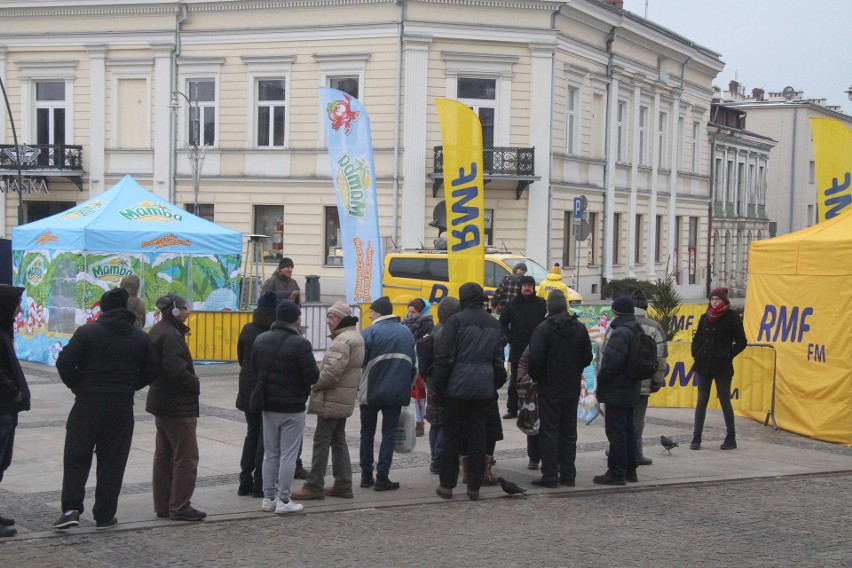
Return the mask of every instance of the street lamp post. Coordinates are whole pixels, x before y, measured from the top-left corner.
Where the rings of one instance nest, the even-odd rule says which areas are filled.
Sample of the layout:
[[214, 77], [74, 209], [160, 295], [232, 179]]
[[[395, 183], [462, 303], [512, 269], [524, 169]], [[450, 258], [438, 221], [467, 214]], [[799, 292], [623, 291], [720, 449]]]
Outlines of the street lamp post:
[[14, 120], [10, 105], [2, 78], [0, 78], [0, 89], [2, 92], [9, 118], [13, 136], [13, 140], [15, 147], [16, 162], [17, 170], [17, 181], [19, 198], [18, 201], [18, 226], [22, 226], [24, 219], [22, 199], [23, 188], [21, 167], [22, 157], [22, 147], [18, 145], [18, 141], [16, 131]]
[[187, 102], [190, 108], [190, 115], [195, 109], [193, 124], [190, 126], [186, 148], [191, 168], [193, 182], [194, 202], [194, 207], [193, 212], [196, 217], [200, 215], [198, 199], [201, 172], [206, 154], [207, 150], [206, 146], [200, 143], [201, 132], [200, 127], [200, 108], [197, 101], [193, 101], [183, 93], [179, 91], [173, 91], [169, 107], [176, 111], [179, 107], [177, 96], [183, 97]]

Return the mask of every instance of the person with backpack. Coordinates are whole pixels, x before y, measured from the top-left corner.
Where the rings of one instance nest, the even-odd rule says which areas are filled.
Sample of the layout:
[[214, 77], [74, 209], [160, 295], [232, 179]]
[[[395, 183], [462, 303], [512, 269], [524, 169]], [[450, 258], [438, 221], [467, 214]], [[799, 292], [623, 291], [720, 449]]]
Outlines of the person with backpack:
[[652, 465], [652, 459], [644, 455], [642, 439], [644, 430], [645, 417], [648, 406], [650, 395], [660, 390], [665, 384], [668, 351], [666, 334], [659, 322], [647, 317], [648, 300], [642, 290], [636, 290], [631, 295], [635, 308], [634, 312], [637, 321], [645, 333], [654, 339], [656, 345], [657, 365], [657, 370], [651, 378], [646, 379], [641, 382], [641, 393], [640, 401], [634, 411], [634, 428], [636, 439], [637, 465]]
[[620, 296], [613, 301], [611, 308], [615, 317], [610, 325], [597, 372], [597, 398], [605, 407], [605, 432], [610, 445], [607, 471], [602, 475], [594, 476], [593, 483], [603, 485], [625, 485], [625, 481], [637, 482], [637, 457], [633, 419], [634, 409], [640, 403], [641, 381], [637, 380], [632, 371], [638, 363], [631, 359], [631, 355], [635, 358], [634, 338], [640, 341], [642, 336], [647, 337], [635, 317], [633, 300], [627, 296]]

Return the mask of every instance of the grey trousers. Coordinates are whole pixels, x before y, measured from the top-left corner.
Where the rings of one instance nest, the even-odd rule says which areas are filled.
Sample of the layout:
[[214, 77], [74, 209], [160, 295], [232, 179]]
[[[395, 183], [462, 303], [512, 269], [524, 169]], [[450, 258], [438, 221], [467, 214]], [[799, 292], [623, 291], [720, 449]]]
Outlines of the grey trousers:
[[262, 471], [264, 497], [268, 499], [278, 499], [283, 502], [289, 501], [290, 497], [292, 480], [296, 469], [296, 462], [303, 436], [306, 416], [305, 412], [295, 413], [282, 413], [263, 411], [264, 461]]
[[642, 441], [645, 422], [646, 411], [647, 411], [649, 400], [649, 396], [643, 396], [640, 397], [640, 401], [634, 409], [633, 422], [636, 441], [637, 454], [639, 457], [643, 456], [643, 445]]
[[311, 469], [304, 486], [311, 491], [322, 491], [329, 458], [329, 449], [331, 449], [332, 468], [335, 487], [342, 490], [350, 490], [352, 486], [352, 470], [350, 457], [345, 435], [346, 418], [338, 419], [329, 419], [318, 417], [314, 437]]

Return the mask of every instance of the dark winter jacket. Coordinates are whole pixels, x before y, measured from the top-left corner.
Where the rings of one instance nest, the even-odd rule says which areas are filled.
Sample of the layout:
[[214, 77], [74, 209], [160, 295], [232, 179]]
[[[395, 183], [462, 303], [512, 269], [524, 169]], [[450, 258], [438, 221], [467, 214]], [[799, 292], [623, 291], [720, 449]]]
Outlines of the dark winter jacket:
[[16, 414], [22, 411], [30, 411], [30, 392], [23, 372], [18, 360], [14, 346], [14, 323], [16, 310], [20, 304], [21, 298], [24, 288], [5, 285], [0, 285], [0, 414]]
[[510, 347], [509, 359], [512, 364], [516, 364], [526, 348], [535, 329], [545, 318], [547, 312], [546, 300], [535, 295], [525, 296], [519, 292], [501, 311], [499, 321]]
[[239, 335], [237, 346], [237, 355], [240, 368], [238, 392], [236, 402], [236, 408], [244, 412], [248, 412], [250, 395], [256, 384], [257, 378], [249, 364], [249, 360], [255, 340], [261, 334], [269, 330], [275, 319], [275, 306], [256, 308], [253, 313], [253, 321], [246, 324]]
[[711, 376], [734, 376], [732, 360], [747, 347], [747, 342], [742, 321], [736, 313], [729, 311], [724, 314], [714, 323], [710, 323], [707, 312], [700, 317], [697, 330], [693, 339], [691, 350], [695, 360], [693, 369], [699, 374]]
[[364, 370], [361, 376], [357, 398], [358, 405], [388, 405], [409, 406], [411, 398], [410, 394], [416, 374], [416, 359], [413, 334], [401, 324], [398, 317], [391, 315], [379, 317], [368, 327], [361, 332], [365, 342]]
[[415, 341], [430, 333], [434, 328], [434, 323], [433, 318], [428, 308], [429, 304], [427, 302], [427, 307], [423, 312], [412, 318], [407, 317], [400, 322], [409, 329], [414, 336]]
[[[445, 408], [443, 396], [437, 392], [433, 381], [434, 373], [434, 364], [421, 369], [427, 386], [427, 402], [425, 419], [432, 425], [440, 427], [443, 423]], [[434, 363], [435, 353], [439, 344], [445, 321], [458, 312], [460, 304], [458, 299], [449, 296], [442, 299], [438, 306], [439, 323], [430, 335], [426, 337], [430, 340], [429, 345], [431, 352], [430, 360]]]
[[[279, 299], [289, 299], [293, 292], [300, 291], [299, 286], [295, 279], [282, 276], [277, 272], [266, 280], [261, 287], [260, 294], [261, 295], [268, 291], [272, 291], [277, 293]], [[301, 295], [299, 295], [299, 300], [301, 299]], [[295, 302], [300, 304], [300, 301]]]
[[103, 312], [96, 322], [85, 324], [76, 330], [66, 346], [60, 352], [56, 362], [56, 368], [63, 383], [74, 392], [77, 401], [117, 402], [132, 404], [135, 391], [148, 385], [158, 377], [159, 365], [155, 350], [148, 335], [134, 326], [136, 316], [124, 307]]
[[467, 283], [460, 287], [460, 311], [451, 317], [444, 325], [435, 360], [433, 382], [437, 391], [447, 397], [465, 400], [492, 400], [495, 396], [495, 391], [505, 383], [504, 346], [500, 324], [493, 317], [483, 310], [484, 292], [479, 284]]
[[635, 407], [640, 401], [641, 382], [631, 378], [626, 374], [631, 341], [634, 333], [644, 333], [633, 314], [624, 314], [619, 316], [612, 321], [599, 366], [597, 375], [598, 383], [596, 393], [599, 401], [608, 405], [626, 407]]
[[296, 413], [305, 412], [312, 385], [316, 383], [319, 377], [319, 369], [313, 354], [311, 343], [289, 325], [280, 321], [275, 321], [268, 332], [263, 333], [255, 339], [250, 358], [249, 365], [265, 389], [265, 400], [264, 411], [283, 413]]
[[160, 363], [158, 377], [150, 386], [146, 403], [146, 411], [156, 416], [185, 417], [199, 417], [200, 380], [194, 371], [193, 361], [184, 336], [189, 333], [189, 328], [169, 313], [163, 312], [161, 321], [154, 325], [149, 332], [149, 337], [156, 350]]
[[568, 398], [579, 398], [583, 370], [591, 363], [593, 357], [590, 338], [586, 327], [580, 323], [575, 315], [564, 312], [559, 312], [549, 316], [535, 328], [529, 344], [529, 360], [528, 369], [530, 377], [537, 383], [538, 396], [563, 399]]

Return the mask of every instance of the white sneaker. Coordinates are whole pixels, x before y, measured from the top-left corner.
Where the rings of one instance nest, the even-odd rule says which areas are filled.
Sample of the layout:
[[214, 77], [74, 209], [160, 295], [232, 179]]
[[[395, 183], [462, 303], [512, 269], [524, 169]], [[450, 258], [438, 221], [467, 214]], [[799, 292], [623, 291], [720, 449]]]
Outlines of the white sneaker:
[[276, 510], [276, 499], [270, 499], [264, 498], [262, 502], [261, 510], [265, 512], [271, 512]]
[[279, 502], [275, 510], [275, 514], [284, 514], [297, 512], [303, 510], [303, 505], [296, 503], [292, 501], [285, 502]]

